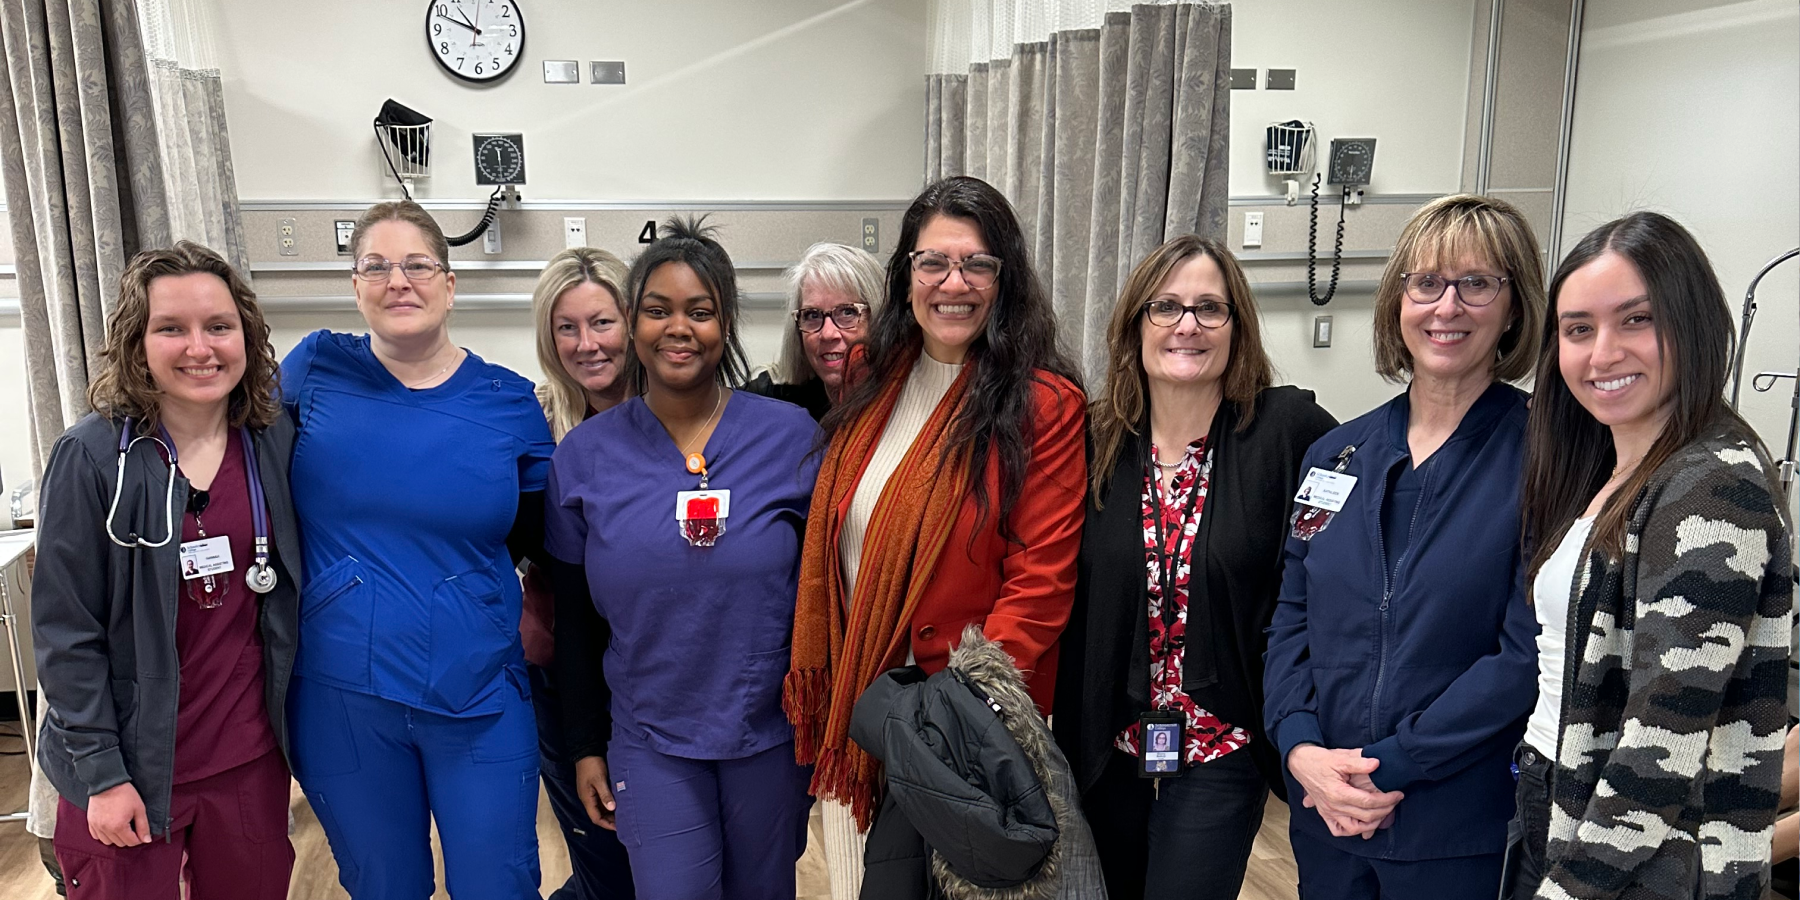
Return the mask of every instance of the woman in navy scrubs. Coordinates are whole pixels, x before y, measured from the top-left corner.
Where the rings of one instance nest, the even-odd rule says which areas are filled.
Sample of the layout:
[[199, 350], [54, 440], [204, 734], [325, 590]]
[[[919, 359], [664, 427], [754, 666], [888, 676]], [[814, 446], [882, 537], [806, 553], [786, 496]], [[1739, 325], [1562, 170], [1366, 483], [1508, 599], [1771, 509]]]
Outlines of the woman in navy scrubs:
[[1526, 396], [1506, 383], [1531, 373], [1546, 302], [1538, 248], [1530, 227], [1514, 206], [1490, 198], [1456, 194], [1424, 205], [1404, 229], [1376, 294], [1375, 345], [1378, 370], [1385, 378], [1410, 381], [1406, 393], [1324, 435], [1304, 456], [1278, 603], [1267, 635], [1264, 717], [1287, 774], [1292, 839], [1302, 894], [1308, 898], [1493, 898], [1514, 801], [1510, 761], [1534, 697], [1536, 624], [1523, 596], [1518, 489], [1523, 465]]
[[450, 343], [447, 319], [456, 297], [445, 238], [428, 214], [412, 202], [378, 204], [363, 215], [353, 234], [355, 292], [369, 335], [316, 332], [303, 339], [282, 364], [283, 400], [299, 426], [291, 477], [301, 527], [307, 580], [301, 607], [301, 643], [289, 705], [294, 768], [339, 862], [341, 884], [358, 900], [426, 897], [434, 889], [428, 825], [435, 820], [443, 848], [448, 889], [459, 900], [538, 897], [539, 871], [535, 829], [538, 767], [536, 732], [519, 634], [521, 595], [514, 562], [542, 545], [542, 493], [553, 443], [531, 382]]

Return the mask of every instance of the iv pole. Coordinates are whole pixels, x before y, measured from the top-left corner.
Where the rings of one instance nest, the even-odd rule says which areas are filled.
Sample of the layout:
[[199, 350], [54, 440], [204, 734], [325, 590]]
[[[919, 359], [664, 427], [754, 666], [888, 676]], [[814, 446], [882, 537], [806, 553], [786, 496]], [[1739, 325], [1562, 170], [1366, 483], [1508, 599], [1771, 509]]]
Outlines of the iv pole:
[[[1753, 389], [1759, 392], [1771, 391], [1778, 381], [1785, 378], [1795, 380], [1795, 391], [1791, 406], [1790, 420], [1784, 456], [1777, 464], [1784, 500], [1792, 500], [1795, 488], [1797, 444], [1800, 444], [1800, 366], [1793, 372], [1765, 372], [1757, 374], [1752, 380]], [[1800, 255], [1800, 248], [1794, 248], [1769, 261], [1751, 281], [1744, 301], [1740, 334], [1733, 363], [1730, 405], [1736, 411], [1739, 407], [1740, 389], [1747, 352], [1747, 342], [1756, 312], [1755, 294], [1760, 281], [1771, 271], [1783, 263]]]

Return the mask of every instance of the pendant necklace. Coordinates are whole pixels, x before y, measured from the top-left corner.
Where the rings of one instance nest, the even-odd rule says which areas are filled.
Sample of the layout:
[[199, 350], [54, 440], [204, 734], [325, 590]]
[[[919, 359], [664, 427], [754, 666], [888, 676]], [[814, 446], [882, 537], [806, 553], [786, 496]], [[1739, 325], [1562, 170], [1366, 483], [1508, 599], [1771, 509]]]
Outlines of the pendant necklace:
[[687, 471], [701, 476], [700, 486], [703, 491], [707, 487], [706, 460], [702, 452], [693, 451], [693, 445], [704, 436], [716, 417], [722, 404], [724, 390], [720, 387], [717, 391], [715, 407], [702, 427], [683, 449]]

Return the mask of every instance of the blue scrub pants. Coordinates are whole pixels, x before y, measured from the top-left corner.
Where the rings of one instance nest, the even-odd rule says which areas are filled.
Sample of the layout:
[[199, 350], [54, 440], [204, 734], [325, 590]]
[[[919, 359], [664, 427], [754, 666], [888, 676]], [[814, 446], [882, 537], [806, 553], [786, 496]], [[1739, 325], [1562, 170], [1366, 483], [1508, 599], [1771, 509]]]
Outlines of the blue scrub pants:
[[568, 880], [550, 895], [549, 900], [632, 900], [634, 891], [628, 855], [615, 832], [593, 824], [579, 798], [574, 771], [574, 760], [569, 758], [561, 718], [561, 700], [552, 671], [527, 664], [538, 731], [539, 767], [548, 800], [560, 825], [569, 854], [571, 874]]
[[1493, 900], [1498, 894], [1502, 872], [1503, 853], [1412, 861], [1402, 861], [1363, 857], [1343, 851], [1290, 828], [1290, 838], [1299, 873], [1299, 897], [1303, 900], [1478, 900]]
[[465, 718], [449, 717], [295, 676], [288, 691], [293, 770], [324, 830], [340, 870], [340, 882], [354, 900], [428, 900], [435, 888], [429, 837], [431, 820], [435, 819], [444, 856], [447, 888], [454, 900], [536, 900], [540, 878], [536, 829], [538, 782], [537, 736], [532, 707], [523, 690], [504, 689], [505, 707], [499, 714]]
[[811, 798], [807, 792], [811, 769], [795, 764], [792, 741], [738, 760], [692, 760], [660, 754], [617, 727], [608, 748], [607, 760], [616, 802], [619, 837], [628, 849], [638, 898], [645, 900], [790, 900], [796, 895], [795, 865], [805, 849]]

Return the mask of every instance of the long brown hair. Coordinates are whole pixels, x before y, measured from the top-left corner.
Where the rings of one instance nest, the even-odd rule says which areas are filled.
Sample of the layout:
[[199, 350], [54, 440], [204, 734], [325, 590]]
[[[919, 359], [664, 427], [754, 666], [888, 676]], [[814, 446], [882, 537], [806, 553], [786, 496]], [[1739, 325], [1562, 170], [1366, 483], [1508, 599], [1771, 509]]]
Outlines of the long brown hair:
[[156, 384], [147, 363], [145, 341], [150, 309], [149, 290], [155, 279], [205, 273], [219, 278], [227, 287], [241, 320], [245, 349], [245, 372], [228, 397], [228, 420], [231, 427], [265, 428], [279, 416], [279, 366], [269, 339], [269, 329], [248, 283], [217, 253], [199, 244], [181, 240], [172, 248], [145, 250], [133, 258], [121, 277], [119, 300], [108, 319], [100, 373], [88, 388], [87, 400], [95, 410], [109, 417], [127, 416], [139, 419], [139, 433], [151, 433], [160, 422], [160, 389]]
[[1221, 377], [1223, 402], [1235, 404], [1240, 432], [1251, 423], [1257, 393], [1273, 384], [1273, 368], [1260, 337], [1260, 314], [1246, 276], [1233, 254], [1219, 241], [1190, 234], [1173, 238], [1151, 252], [1129, 275], [1116, 302], [1108, 329], [1109, 361], [1103, 393], [1090, 404], [1089, 415], [1094, 457], [1090, 469], [1090, 488], [1096, 509], [1102, 505], [1102, 491], [1109, 481], [1128, 434], [1136, 436], [1148, 421], [1147, 378], [1143, 365], [1141, 320], [1146, 306], [1177, 267], [1196, 257], [1210, 257], [1221, 269], [1232, 309], [1230, 351], [1225, 370]]
[[1470, 257], [1484, 258], [1503, 269], [1512, 300], [1512, 319], [1499, 341], [1492, 375], [1499, 381], [1517, 381], [1532, 372], [1542, 312], [1546, 305], [1542, 262], [1536, 236], [1520, 210], [1505, 201], [1480, 195], [1462, 194], [1438, 198], [1421, 207], [1406, 224], [1387, 263], [1375, 295], [1373, 326], [1376, 372], [1391, 382], [1404, 381], [1412, 372], [1413, 359], [1405, 344], [1400, 318], [1404, 287], [1403, 274], [1431, 266], [1446, 266]]
[[1528, 446], [1522, 510], [1523, 541], [1529, 555], [1528, 586], [1561, 541], [1567, 530], [1610, 477], [1616, 461], [1610, 429], [1594, 418], [1575, 398], [1560, 373], [1557, 301], [1566, 279], [1607, 252], [1617, 253], [1634, 266], [1648, 288], [1649, 307], [1666, 377], [1672, 377], [1674, 388], [1668, 420], [1631, 476], [1610, 496], [1596, 517], [1591, 540], [1613, 560], [1621, 559], [1633, 506], [1660, 466], [1689, 444], [1722, 426], [1762, 451], [1760, 439], [1723, 398], [1734, 342], [1731, 314], [1721, 286], [1703, 250], [1688, 231], [1667, 216], [1640, 211], [1608, 223], [1586, 235], [1561, 264], [1551, 282], [1527, 434]]

